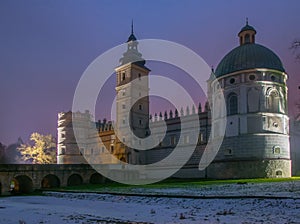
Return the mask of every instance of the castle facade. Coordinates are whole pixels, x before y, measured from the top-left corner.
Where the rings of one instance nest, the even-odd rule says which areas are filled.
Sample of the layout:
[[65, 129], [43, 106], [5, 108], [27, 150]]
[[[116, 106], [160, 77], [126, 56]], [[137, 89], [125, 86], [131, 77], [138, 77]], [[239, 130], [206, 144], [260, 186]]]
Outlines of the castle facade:
[[[277, 55], [269, 49], [255, 42], [256, 30], [247, 23], [238, 34], [239, 40], [239, 46], [230, 51], [221, 61], [208, 81], [208, 96], [211, 106], [218, 105], [221, 99], [219, 94], [223, 94], [226, 105], [226, 128], [223, 141], [213, 161], [203, 170], [198, 170], [199, 162], [204, 153], [210, 138], [216, 139], [222, 135], [219, 131], [222, 114], [219, 110], [211, 110], [208, 103], [203, 106], [194, 107], [150, 115], [148, 93], [149, 89], [148, 76], [151, 70], [145, 66], [145, 61], [138, 49], [138, 42], [132, 31], [127, 41], [128, 48], [120, 60], [120, 66], [115, 69], [116, 75], [116, 123], [104, 120], [93, 123], [89, 113], [71, 112], [58, 114], [58, 125], [57, 160], [59, 164], [66, 164], [91, 163], [113, 164], [117, 162], [108, 155], [112, 154], [121, 162], [133, 164], [150, 164], [158, 162], [169, 155], [179, 143], [184, 146], [181, 149], [183, 155], [192, 142], [197, 141], [197, 146], [191, 158], [174, 176], [189, 178], [214, 178], [219, 179], [269, 177], [291, 177], [291, 168], [289, 134], [289, 119], [287, 113], [287, 75], [281, 61]], [[139, 150], [126, 146], [127, 141], [139, 141], [138, 138], [144, 138], [151, 135], [149, 126], [158, 127], [164, 123], [168, 124], [166, 135], [158, 135], [158, 144], [150, 150]], [[200, 131], [196, 133], [181, 129], [180, 122], [184, 119], [188, 124], [193, 125], [195, 115], [199, 121]], [[80, 139], [75, 139], [73, 128], [74, 119], [81, 124], [82, 131]], [[130, 136], [127, 130], [129, 125], [136, 138]], [[125, 118], [125, 114], [130, 114], [129, 124]], [[96, 127], [97, 133], [90, 131], [92, 127]], [[141, 80], [136, 84], [132, 84], [134, 80]], [[101, 143], [95, 140], [100, 137]], [[121, 138], [116, 136], [116, 130]]]

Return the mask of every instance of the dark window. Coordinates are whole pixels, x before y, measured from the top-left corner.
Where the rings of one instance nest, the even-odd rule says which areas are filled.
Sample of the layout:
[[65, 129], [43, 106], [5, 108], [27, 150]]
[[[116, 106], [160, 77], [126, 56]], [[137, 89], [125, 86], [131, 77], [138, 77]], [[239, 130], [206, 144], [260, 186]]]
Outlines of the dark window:
[[271, 78], [272, 81], [275, 81], [276, 79], [276, 77], [272, 75]]
[[235, 79], [233, 78], [230, 79], [230, 84], [234, 84], [235, 83]]
[[170, 143], [172, 146], [176, 145], [176, 136], [171, 136]]
[[139, 104], [139, 110], [140, 110], [144, 109], [142, 108], [142, 104]]
[[61, 148], [61, 153], [59, 154], [64, 155], [65, 155], [65, 148]]
[[253, 79], [254, 81], [256, 77], [255, 76], [255, 75], [250, 75], [249, 78], [249, 80], [253, 81]]
[[110, 152], [113, 153], [114, 151], [114, 146], [112, 144], [110, 147]]
[[141, 79], [141, 74], [139, 72], [138, 77], [140, 81]]
[[125, 72], [123, 72], [122, 75], [122, 81], [124, 81], [126, 77], [125, 74]]
[[250, 43], [250, 36], [251, 35], [247, 34], [245, 36], [245, 43]]

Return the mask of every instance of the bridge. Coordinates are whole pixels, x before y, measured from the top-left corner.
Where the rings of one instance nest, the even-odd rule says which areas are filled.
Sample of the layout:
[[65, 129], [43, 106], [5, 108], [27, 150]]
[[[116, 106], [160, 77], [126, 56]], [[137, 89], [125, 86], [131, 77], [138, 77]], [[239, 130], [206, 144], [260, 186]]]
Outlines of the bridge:
[[16, 193], [30, 193], [38, 189], [45, 189], [61, 187], [81, 185], [82, 184], [98, 184], [103, 183], [107, 181], [107, 179], [96, 171], [88, 164], [42, 164], [0, 164], [0, 195], [6, 195], [10, 194], [12, 189]]
[[[140, 168], [133, 168], [126, 169], [126, 165], [122, 164], [94, 164], [93, 167], [88, 164], [0, 164], [0, 195], [7, 195], [11, 194], [13, 189], [13, 193], [30, 193], [36, 190], [80, 185], [85, 184], [101, 184], [112, 180], [110, 180], [99, 173], [93, 168], [94, 166], [97, 170], [101, 170], [114, 179], [135, 180], [142, 180], [146, 178], [156, 180], [154, 179], [160, 178], [161, 174], [166, 170], [177, 170], [177, 168], [167, 166], [144, 169]], [[181, 178], [205, 178], [205, 171], [198, 171], [198, 164], [194, 164], [190, 165], [187, 165], [177, 172], [172, 175], [172, 177]], [[151, 174], [146, 173], [151, 170]]]

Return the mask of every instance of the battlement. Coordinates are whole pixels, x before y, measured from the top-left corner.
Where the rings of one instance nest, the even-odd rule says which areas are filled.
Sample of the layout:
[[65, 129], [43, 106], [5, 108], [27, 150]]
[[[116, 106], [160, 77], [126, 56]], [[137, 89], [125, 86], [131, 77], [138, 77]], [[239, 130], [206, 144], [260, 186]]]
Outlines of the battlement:
[[151, 122], [158, 122], [164, 120], [164, 121], [171, 120], [177, 118], [186, 116], [195, 115], [195, 114], [207, 116], [207, 114], [210, 110], [208, 102], [205, 103], [204, 111], [202, 111], [202, 107], [200, 102], [196, 111], [196, 109], [193, 104], [190, 110], [190, 108], [188, 105], [185, 110], [181, 106], [180, 114], [176, 108], [174, 111], [170, 109], [169, 114], [166, 110], [164, 113], [160, 112], [161, 113], [155, 113], [154, 116], [151, 114], [150, 113], [149, 120]]
[[70, 111], [66, 112], [62, 112], [58, 113], [58, 125], [59, 127], [63, 126], [67, 126], [72, 124], [73, 120], [76, 119], [76, 121], [91, 121], [92, 116], [91, 115], [87, 109], [84, 113], [77, 111], [79, 112], [74, 112]]
[[99, 133], [109, 131], [113, 131], [114, 129], [114, 122], [112, 121], [108, 121], [105, 119], [102, 120], [104, 121], [98, 120], [98, 122], [96, 122], [96, 127]]

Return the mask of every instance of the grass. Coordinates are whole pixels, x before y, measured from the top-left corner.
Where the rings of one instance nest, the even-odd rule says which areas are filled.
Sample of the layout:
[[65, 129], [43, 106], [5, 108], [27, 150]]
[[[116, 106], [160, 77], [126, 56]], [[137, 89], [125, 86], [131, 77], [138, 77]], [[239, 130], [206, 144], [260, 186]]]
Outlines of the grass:
[[157, 183], [146, 185], [127, 185], [113, 182], [109, 183], [99, 184], [88, 184], [76, 186], [62, 187], [52, 190], [59, 191], [70, 191], [93, 192], [129, 192], [135, 189], [161, 189], [184, 188], [200, 188], [204, 186], [212, 185], [229, 184], [244, 184], [248, 183], [255, 184], [263, 183], [282, 182], [287, 182], [300, 181], [300, 177], [293, 177], [291, 178], [269, 178], [247, 179], [243, 179], [221, 180], [211, 180], [179, 179], [168, 179]]

